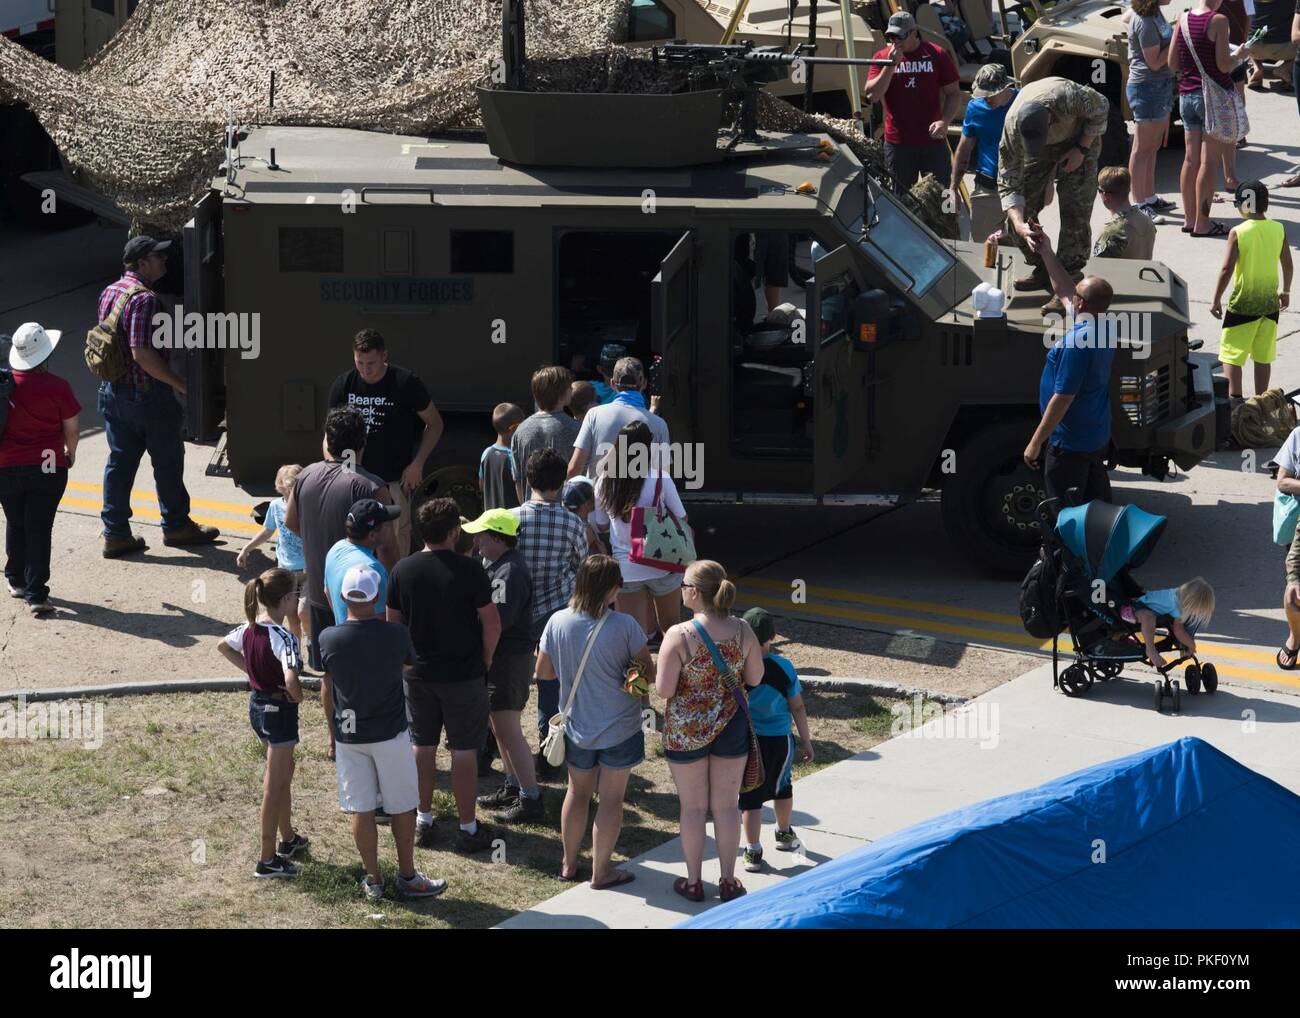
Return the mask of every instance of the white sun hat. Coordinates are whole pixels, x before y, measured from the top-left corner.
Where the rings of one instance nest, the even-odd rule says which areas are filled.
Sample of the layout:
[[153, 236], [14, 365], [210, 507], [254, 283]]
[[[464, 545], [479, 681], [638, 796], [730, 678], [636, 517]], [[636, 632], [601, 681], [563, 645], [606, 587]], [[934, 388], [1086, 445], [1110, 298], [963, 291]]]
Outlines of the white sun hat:
[[43, 363], [54, 351], [63, 333], [57, 330], [47, 330], [37, 323], [28, 322], [20, 326], [12, 336], [9, 358], [10, 367], [15, 370], [31, 370]]

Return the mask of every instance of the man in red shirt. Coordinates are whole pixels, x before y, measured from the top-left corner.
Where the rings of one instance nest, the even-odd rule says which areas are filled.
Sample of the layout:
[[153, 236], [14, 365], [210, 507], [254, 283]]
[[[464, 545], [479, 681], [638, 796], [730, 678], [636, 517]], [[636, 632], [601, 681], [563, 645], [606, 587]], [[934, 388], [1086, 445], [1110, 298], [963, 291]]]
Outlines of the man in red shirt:
[[942, 47], [923, 40], [912, 15], [902, 10], [890, 16], [885, 33], [892, 45], [873, 54], [873, 59], [892, 60], [892, 66], [871, 66], [864, 95], [870, 103], [883, 101], [885, 111], [884, 156], [897, 194], [907, 191], [924, 173], [932, 173], [943, 183], [951, 176], [951, 157], [947, 142], [947, 126], [957, 115], [961, 106], [958, 72], [953, 60]]

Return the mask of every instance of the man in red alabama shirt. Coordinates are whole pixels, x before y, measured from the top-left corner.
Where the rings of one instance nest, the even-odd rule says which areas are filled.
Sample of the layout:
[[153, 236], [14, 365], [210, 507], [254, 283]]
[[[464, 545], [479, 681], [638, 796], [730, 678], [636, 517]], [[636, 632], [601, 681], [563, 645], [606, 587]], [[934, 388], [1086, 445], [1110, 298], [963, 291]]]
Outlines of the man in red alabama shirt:
[[913, 16], [904, 10], [890, 16], [885, 33], [892, 45], [873, 54], [873, 58], [893, 61], [892, 66], [871, 66], [864, 97], [871, 103], [883, 101], [885, 112], [884, 148], [886, 165], [898, 194], [907, 190], [925, 173], [933, 173], [942, 184], [951, 176], [951, 159], [947, 141], [947, 127], [960, 110], [958, 71], [952, 59], [942, 47], [922, 39]]

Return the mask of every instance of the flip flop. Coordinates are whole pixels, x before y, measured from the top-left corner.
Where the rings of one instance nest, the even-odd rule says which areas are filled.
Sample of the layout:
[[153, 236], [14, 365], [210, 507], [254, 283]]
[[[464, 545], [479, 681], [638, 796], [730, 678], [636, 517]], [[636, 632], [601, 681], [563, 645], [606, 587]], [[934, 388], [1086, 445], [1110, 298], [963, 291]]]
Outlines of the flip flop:
[[1280, 669], [1289, 671], [1297, 669], [1297, 657], [1300, 656], [1300, 648], [1293, 650], [1283, 645], [1276, 656], [1276, 662]]
[[1226, 237], [1229, 231], [1221, 222], [1216, 221], [1211, 224], [1211, 228], [1204, 233], [1198, 233], [1192, 232], [1190, 235], [1197, 238], [1206, 237]]
[[563, 867], [557, 874], [557, 879], [563, 882], [570, 883], [575, 883], [580, 882], [582, 878], [578, 869], [575, 869], [572, 875], [568, 876], [564, 874]]
[[599, 884], [593, 881], [590, 885], [591, 889], [596, 891], [609, 889], [623, 885], [631, 882], [635, 879], [635, 875], [631, 872], [617, 869], [612, 871], [610, 878]]
[[1300, 173], [1296, 173], [1273, 186], [1287, 188], [1300, 187]]

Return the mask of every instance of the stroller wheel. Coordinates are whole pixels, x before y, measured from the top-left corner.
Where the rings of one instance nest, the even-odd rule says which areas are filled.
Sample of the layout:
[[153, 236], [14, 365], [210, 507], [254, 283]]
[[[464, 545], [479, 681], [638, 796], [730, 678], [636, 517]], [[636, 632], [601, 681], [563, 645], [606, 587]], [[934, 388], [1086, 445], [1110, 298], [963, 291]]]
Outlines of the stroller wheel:
[[1081, 664], [1075, 664], [1066, 668], [1061, 674], [1059, 679], [1061, 687], [1067, 696], [1079, 696], [1086, 692], [1092, 685], [1092, 678]]
[[1197, 694], [1200, 690], [1202, 679], [1202, 670], [1197, 664], [1191, 664], [1184, 670], [1184, 678], [1188, 692], [1193, 695]]
[[1155, 680], [1153, 684], [1154, 704], [1156, 710], [1161, 711], [1164, 694], [1164, 688], [1162, 680]]
[[1206, 663], [1201, 669], [1201, 679], [1204, 689], [1207, 694], [1213, 694], [1217, 689], [1217, 670], [1214, 664], [1210, 663]]
[[1176, 679], [1172, 684], [1172, 707], [1174, 712], [1179, 712], [1181, 708], [1181, 690], [1179, 682]]

